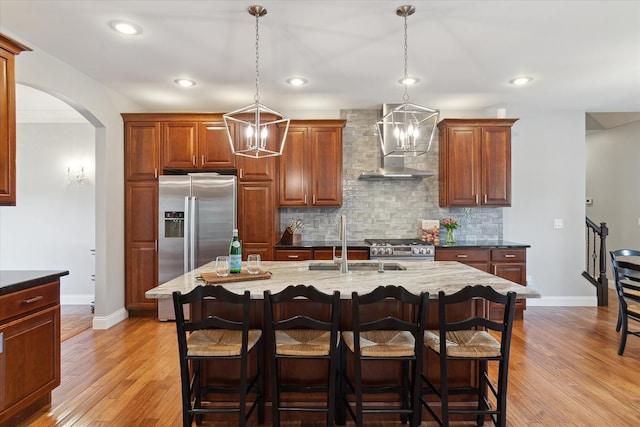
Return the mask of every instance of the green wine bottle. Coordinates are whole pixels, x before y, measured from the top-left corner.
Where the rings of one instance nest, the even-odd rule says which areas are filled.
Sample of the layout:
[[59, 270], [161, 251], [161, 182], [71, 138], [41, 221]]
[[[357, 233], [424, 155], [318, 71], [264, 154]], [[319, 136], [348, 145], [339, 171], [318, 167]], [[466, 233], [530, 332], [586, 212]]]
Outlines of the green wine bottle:
[[230, 273], [240, 273], [242, 268], [242, 247], [239, 238], [237, 229], [233, 229], [232, 239], [230, 245], [229, 253]]

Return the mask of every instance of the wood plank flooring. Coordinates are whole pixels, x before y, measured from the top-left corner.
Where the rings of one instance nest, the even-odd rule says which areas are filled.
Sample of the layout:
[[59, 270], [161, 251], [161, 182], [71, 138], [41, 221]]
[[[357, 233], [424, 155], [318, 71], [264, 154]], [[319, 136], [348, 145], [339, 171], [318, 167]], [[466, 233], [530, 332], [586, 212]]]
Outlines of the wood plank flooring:
[[[529, 307], [525, 313], [525, 320], [518, 322], [514, 330], [509, 380], [508, 425], [518, 427], [561, 426], [565, 427], [640, 426], [640, 339], [629, 337], [624, 357], [617, 355], [618, 335], [615, 331], [617, 308], [615, 295], [610, 294], [610, 307]], [[131, 318], [105, 331], [86, 330], [62, 343], [62, 383], [53, 393], [51, 406], [28, 419], [22, 426], [181, 426], [179, 376], [174, 323], [162, 323], [150, 318]], [[299, 421], [288, 426], [319, 426]], [[422, 427], [436, 425], [428, 419]]]

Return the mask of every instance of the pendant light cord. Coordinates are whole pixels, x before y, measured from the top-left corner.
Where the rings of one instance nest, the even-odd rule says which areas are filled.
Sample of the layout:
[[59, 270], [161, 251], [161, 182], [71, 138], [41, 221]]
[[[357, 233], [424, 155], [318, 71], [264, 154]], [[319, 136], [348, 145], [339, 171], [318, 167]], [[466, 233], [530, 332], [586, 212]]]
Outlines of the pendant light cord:
[[255, 26], [256, 34], [255, 42], [256, 60], [255, 64], [256, 72], [256, 93], [254, 97], [255, 102], [258, 104], [260, 99], [259, 92], [259, 17], [260, 13], [256, 13], [255, 18], [256, 16], [256, 22]]
[[403, 99], [405, 104], [408, 103], [409, 99], [407, 83], [408, 75], [408, 38], [407, 31], [408, 27], [407, 20], [407, 13], [404, 16], [404, 81], [403, 79], [404, 92]]

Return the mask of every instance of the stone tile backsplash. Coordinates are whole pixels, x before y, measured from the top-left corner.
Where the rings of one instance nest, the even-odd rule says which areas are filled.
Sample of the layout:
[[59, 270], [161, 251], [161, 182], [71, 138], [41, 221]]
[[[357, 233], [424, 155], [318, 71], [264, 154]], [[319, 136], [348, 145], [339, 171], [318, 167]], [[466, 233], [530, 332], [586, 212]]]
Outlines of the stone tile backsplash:
[[[426, 155], [405, 159], [406, 166], [421, 170], [433, 171], [435, 176], [414, 180], [357, 180], [361, 171], [377, 169], [381, 164], [381, 153], [378, 138], [374, 133], [374, 125], [381, 115], [381, 110], [341, 110], [341, 118], [346, 119], [346, 125], [343, 131], [343, 206], [339, 208], [281, 208], [280, 230], [283, 231], [292, 218], [300, 219], [305, 226], [303, 230], [303, 239], [317, 241], [338, 239], [339, 215], [346, 214], [348, 240], [355, 241], [371, 238], [419, 238], [421, 234], [421, 220], [451, 217], [459, 220], [460, 226], [456, 231], [456, 240], [497, 240], [502, 238], [502, 208], [440, 208], [438, 198], [438, 153], [437, 132], [430, 151]], [[441, 239], [444, 239], [445, 230], [441, 228]]]

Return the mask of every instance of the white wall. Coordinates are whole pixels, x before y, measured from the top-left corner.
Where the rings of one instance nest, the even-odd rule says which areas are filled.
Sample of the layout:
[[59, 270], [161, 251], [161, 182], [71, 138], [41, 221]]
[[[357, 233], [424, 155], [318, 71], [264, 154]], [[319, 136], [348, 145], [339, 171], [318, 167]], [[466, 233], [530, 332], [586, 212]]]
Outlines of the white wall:
[[[87, 124], [18, 124], [16, 150], [18, 204], [14, 207], [3, 207], [0, 211], [0, 265], [2, 269], [15, 270], [68, 270], [69, 274], [61, 279], [61, 303], [66, 304], [90, 304], [94, 299], [94, 285], [91, 277], [94, 273], [95, 260], [90, 250], [95, 248], [94, 148], [94, 126]], [[66, 174], [68, 165], [72, 166], [82, 164], [87, 178], [84, 184], [69, 183]]]
[[98, 83], [74, 68], [46, 53], [36, 45], [12, 32], [0, 29], [5, 34], [31, 47], [34, 52], [24, 52], [16, 57], [16, 82], [42, 90], [63, 100], [80, 112], [95, 127], [96, 159], [95, 181], [96, 243], [95, 268], [96, 267], [94, 328], [107, 328], [127, 317], [127, 313], [124, 307], [124, 257], [123, 253], [124, 241], [124, 192], [123, 123], [120, 112], [136, 112], [141, 110], [129, 100]]
[[[607, 240], [607, 251], [627, 248], [640, 250], [640, 196], [638, 171], [640, 170], [640, 120], [623, 126], [588, 134], [586, 138], [586, 196], [593, 198], [593, 204], [586, 207], [586, 215], [596, 223], [606, 222], [609, 229]], [[609, 254], [607, 252], [607, 276], [612, 278]]]
[[[513, 127], [512, 140], [512, 207], [504, 209], [504, 236], [506, 240], [529, 243], [532, 247], [528, 250], [527, 267], [528, 283], [542, 294], [542, 300], [530, 300], [530, 305], [596, 305], [597, 301], [594, 287], [580, 276], [585, 267], [585, 111], [520, 111], [508, 108], [508, 116], [521, 118]], [[554, 229], [554, 218], [564, 220], [564, 229]]]

